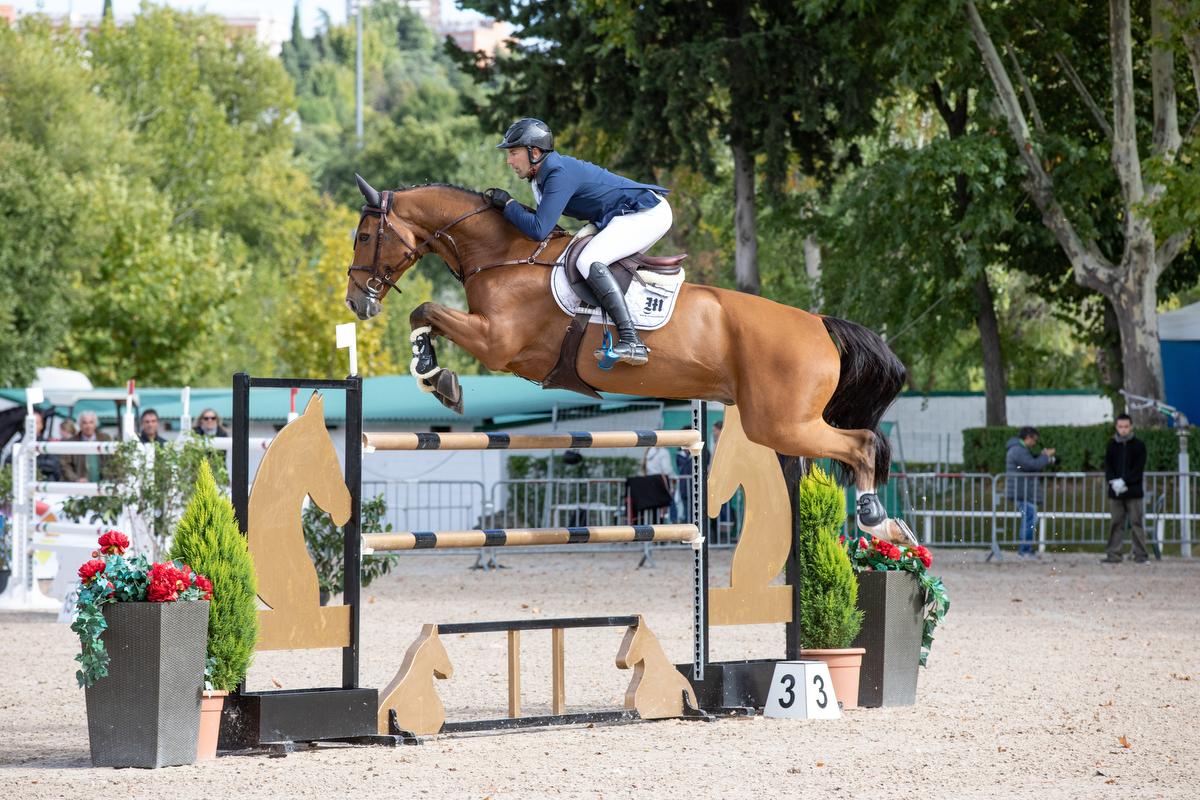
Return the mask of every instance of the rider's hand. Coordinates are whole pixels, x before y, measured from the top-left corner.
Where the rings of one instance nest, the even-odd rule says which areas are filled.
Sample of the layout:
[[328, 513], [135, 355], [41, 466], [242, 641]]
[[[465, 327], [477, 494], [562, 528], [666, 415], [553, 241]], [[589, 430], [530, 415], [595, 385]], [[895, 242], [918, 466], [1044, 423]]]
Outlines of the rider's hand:
[[485, 198], [490, 202], [492, 206], [498, 209], [503, 210], [508, 203], [513, 199], [507, 191], [499, 188], [490, 188], [483, 193]]
[[1045, 448], [1042, 452], [1046, 455], [1052, 458], [1056, 455], [1056, 448]]

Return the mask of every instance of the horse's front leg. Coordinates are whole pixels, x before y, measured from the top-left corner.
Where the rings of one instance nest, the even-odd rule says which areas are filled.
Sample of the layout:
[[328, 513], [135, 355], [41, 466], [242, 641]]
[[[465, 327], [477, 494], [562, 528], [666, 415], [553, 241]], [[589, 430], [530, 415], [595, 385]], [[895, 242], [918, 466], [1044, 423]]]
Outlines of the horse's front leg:
[[416, 308], [409, 317], [412, 328], [413, 358], [410, 365], [410, 370], [422, 390], [433, 393], [444, 405], [458, 413], [462, 413], [462, 394], [457, 375], [452, 371], [438, 365], [432, 340], [432, 336], [443, 336], [465, 349], [491, 369], [503, 369], [511, 354], [501, 354], [496, 342], [489, 341], [489, 322], [482, 316], [449, 308], [432, 302], [426, 302]]

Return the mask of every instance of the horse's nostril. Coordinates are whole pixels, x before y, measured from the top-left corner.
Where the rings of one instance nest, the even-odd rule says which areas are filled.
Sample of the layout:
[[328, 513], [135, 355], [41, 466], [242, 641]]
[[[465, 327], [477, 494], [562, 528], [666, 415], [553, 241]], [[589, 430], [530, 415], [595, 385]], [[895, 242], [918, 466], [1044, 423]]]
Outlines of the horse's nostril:
[[356, 304], [353, 299], [347, 298], [345, 302], [347, 306], [353, 313], [357, 314], [358, 310]]

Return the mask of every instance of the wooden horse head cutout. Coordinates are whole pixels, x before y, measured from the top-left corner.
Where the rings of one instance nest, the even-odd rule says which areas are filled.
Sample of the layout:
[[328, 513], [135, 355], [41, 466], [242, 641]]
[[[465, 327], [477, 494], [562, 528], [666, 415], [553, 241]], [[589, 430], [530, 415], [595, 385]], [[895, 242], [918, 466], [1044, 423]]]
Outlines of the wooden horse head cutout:
[[259, 650], [340, 647], [349, 645], [349, 608], [345, 606], [320, 607], [317, 574], [304, 540], [301, 509], [306, 495], [330, 515], [337, 526], [349, 521], [352, 500], [341, 471], [338, 454], [325, 427], [323, 398], [314, 391], [302, 415], [285, 426], [269, 445], [256, 474], [249, 498], [248, 545], [257, 575], [259, 597], [271, 610], [259, 612]]

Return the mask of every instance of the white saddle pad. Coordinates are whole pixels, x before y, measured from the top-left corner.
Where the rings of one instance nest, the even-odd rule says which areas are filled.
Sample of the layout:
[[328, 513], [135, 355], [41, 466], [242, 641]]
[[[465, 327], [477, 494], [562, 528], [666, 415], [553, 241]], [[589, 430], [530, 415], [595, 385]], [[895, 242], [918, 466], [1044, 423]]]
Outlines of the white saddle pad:
[[[643, 285], [635, 277], [624, 296], [636, 329], [655, 330], [664, 326], [669, 322], [674, 310], [678, 295], [685, 278], [684, 269], [673, 275], [663, 275], [646, 271], [638, 272], [647, 285]], [[562, 311], [569, 316], [575, 316], [583, 304], [571, 288], [564, 265], [561, 261], [552, 269], [551, 288], [555, 301]], [[595, 307], [591, 313], [590, 324], [603, 324], [603, 311]], [[584, 234], [590, 226], [576, 236]]]

